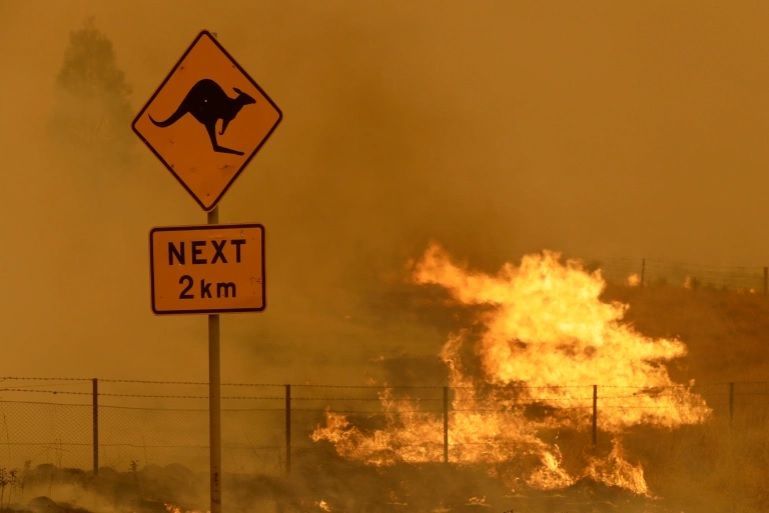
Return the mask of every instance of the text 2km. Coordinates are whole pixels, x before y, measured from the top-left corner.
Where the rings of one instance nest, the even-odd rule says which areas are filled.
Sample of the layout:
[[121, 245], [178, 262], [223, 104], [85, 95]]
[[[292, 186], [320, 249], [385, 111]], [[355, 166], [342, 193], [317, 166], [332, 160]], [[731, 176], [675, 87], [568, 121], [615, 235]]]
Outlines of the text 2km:
[[[211, 298], [220, 298], [237, 297], [237, 288], [235, 282], [210, 282], [200, 278], [199, 283], [200, 288], [198, 298], [202, 299]], [[183, 287], [178, 299], [195, 299], [196, 288], [194, 279], [189, 275], [185, 274], [179, 278], [179, 284]]]

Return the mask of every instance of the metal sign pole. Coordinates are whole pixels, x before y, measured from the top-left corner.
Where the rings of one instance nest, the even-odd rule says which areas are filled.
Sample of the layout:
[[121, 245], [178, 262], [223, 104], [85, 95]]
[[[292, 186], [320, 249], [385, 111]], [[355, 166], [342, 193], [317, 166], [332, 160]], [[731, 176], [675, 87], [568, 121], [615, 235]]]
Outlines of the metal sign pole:
[[[209, 349], [209, 391], [210, 513], [221, 513], [221, 450], [220, 329], [218, 312], [239, 311], [261, 311], [265, 309], [264, 226], [257, 224], [219, 226], [217, 203], [273, 132], [282, 119], [282, 111], [221, 45], [212, 33], [202, 30], [132, 122], [133, 130], [207, 213], [208, 226], [153, 228], [150, 233], [150, 266], [152, 311], [157, 314], [208, 313]], [[228, 133], [229, 141], [217, 139], [215, 129], [219, 119], [235, 122]], [[217, 272], [209, 277], [198, 265], [217, 264]], [[196, 123], [176, 123], [185, 113], [191, 113]], [[233, 98], [223, 91], [235, 86], [238, 96]], [[232, 238], [220, 236], [224, 232], [234, 234]], [[210, 141], [201, 144], [207, 132]], [[247, 116], [237, 116], [244, 108]]]
[[[208, 314], [209, 349], [209, 425], [210, 447], [210, 513], [221, 513], [221, 432], [220, 377], [220, 330], [218, 314]], [[209, 225], [218, 225], [218, 207], [214, 207], [208, 214], [207, 221]]]

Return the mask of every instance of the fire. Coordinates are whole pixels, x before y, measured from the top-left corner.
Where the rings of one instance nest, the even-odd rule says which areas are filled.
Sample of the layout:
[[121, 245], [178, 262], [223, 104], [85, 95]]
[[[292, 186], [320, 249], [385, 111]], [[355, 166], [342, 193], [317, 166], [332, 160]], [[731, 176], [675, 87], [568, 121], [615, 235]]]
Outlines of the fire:
[[[548, 251], [523, 257], [519, 266], [506, 263], [496, 275], [474, 272], [454, 263], [440, 246], [431, 245], [414, 267], [412, 278], [418, 284], [442, 286], [458, 304], [476, 309], [480, 330], [468, 328], [450, 335], [440, 354], [448, 369], [451, 392], [448, 439], [448, 461], [459, 464], [485, 464], [509, 482], [522, 482], [537, 489], [562, 489], [585, 477], [649, 496], [642, 468], [626, 461], [621, 446], [622, 432], [639, 424], [668, 428], [704, 422], [711, 410], [702, 398], [691, 391], [691, 385], [674, 384], [663, 363], [686, 355], [686, 345], [676, 339], [646, 337], [622, 321], [628, 305], [600, 300], [605, 284], [600, 271], [586, 272], [578, 261], [561, 262], [560, 254]], [[443, 415], [422, 411], [416, 399], [396, 396], [389, 390], [379, 395], [386, 418], [383, 429], [359, 430], [347, 417], [328, 410], [325, 426], [318, 426], [311, 438], [331, 442], [342, 457], [375, 465], [443, 461]], [[612, 435], [614, 442], [610, 454], [565, 462], [559, 446], [551, 440], [552, 434], [565, 430], [587, 431], [591, 429], [594, 394], [599, 413], [599, 430]]]
[[326, 415], [326, 426], [317, 428], [312, 435], [313, 441], [326, 440], [332, 442], [341, 456], [351, 459], [360, 459], [359, 455], [365, 455], [366, 462], [375, 465], [392, 465], [399, 462], [417, 463], [441, 460], [443, 451], [442, 419], [428, 417], [418, 411], [418, 406], [408, 399], [398, 400], [392, 398], [390, 391], [387, 390], [379, 396], [389, 425], [402, 424], [402, 429], [377, 430], [373, 435], [363, 432], [349, 422], [346, 416], [329, 411]]
[[546, 450], [541, 454], [541, 466], [532, 473], [526, 481], [528, 485], [534, 488], [545, 490], [565, 488], [574, 483], [575, 479], [566, 472], [561, 466], [562, 460], [560, 453], [556, 445], [553, 452]]
[[627, 285], [630, 287], [636, 287], [640, 285], [641, 281], [641, 280], [640, 276], [636, 273], [631, 273], [627, 278]]
[[466, 504], [466, 506], [473, 506], [490, 507], [487, 501], [485, 496], [476, 497], [478, 496], [474, 496], [469, 498]]
[[[186, 510], [179, 506], [171, 503], [164, 503], [165, 510], [169, 513], [202, 513], [196, 510]], [[211, 513], [208, 510], [204, 513]]]
[[633, 465], [629, 463], [624, 459], [619, 441], [615, 438], [613, 441], [613, 449], [605, 459], [593, 458], [585, 472], [585, 475], [592, 478], [597, 481], [605, 483], [609, 485], [628, 489], [643, 495], [650, 496], [648, 488], [645, 481], [643, 468], [639, 465]]

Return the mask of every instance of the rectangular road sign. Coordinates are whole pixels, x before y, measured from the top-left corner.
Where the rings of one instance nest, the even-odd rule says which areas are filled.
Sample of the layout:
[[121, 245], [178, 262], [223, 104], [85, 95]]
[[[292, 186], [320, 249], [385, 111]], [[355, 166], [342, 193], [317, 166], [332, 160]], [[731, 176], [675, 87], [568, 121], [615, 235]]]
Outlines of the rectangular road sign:
[[207, 313], [261, 311], [266, 307], [265, 284], [264, 227], [259, 224], [238, 224], [234, 225], [212, 225], [177, 227], [160, 227], [152, 229], [150, 235], [151, 295], [152, 309], [156, 314]]

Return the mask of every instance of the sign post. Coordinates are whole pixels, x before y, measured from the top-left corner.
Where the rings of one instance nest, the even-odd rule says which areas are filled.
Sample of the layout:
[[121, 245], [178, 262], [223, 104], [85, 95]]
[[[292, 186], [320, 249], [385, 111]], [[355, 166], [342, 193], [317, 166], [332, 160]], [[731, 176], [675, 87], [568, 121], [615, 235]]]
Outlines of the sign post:
[[[209, 362], [209, 414], [210, 472], [210, 493], [211, 513], [221, 513], [221, 397], [220, 374], [220, 336], [219, 313], [208, 314]], [[207, 215], [208, 225], [218, 225], [218, 207], [214, 207]]]
[[220, 312], [260, 312], [266, 307], [265, 280], [264, 227], [257, 224], [219, 225], [217, 203], [274, 131], [282, 118], [282, 112], [260, 87], [218, 42], [210, 32], [203, 30], [194, 40], [133, 121], [133, 130], [207, 214], [207, 224], [203, 226], [153, 228], [150, 233], [150, 265], [152, 310], [157, 314], [195, 313], [208, 315], [209, 367], [210, 513], [221, 513], [222, 472], [221, 459], [221, 437]]

